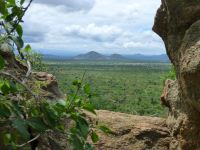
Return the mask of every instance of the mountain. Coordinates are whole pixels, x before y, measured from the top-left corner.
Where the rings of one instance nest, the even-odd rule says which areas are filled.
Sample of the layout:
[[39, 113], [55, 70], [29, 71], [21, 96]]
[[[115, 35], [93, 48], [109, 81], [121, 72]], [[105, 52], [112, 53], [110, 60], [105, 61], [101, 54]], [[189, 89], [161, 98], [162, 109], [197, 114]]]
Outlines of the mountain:
[[122, 55], [118, 54], [113, 54], [109, 56], [105, 55], [99, 53], [94, 51], [91, 51], [85, 54], [81, 54], [74, 57], [71, 59], [78, 60], [121, 60], [125, 59]]
[[107, 56], [109, 55], [104, 55], [94, 51], [91, 51], [85, 54], [81, 54], [74, 57], [72, 57], [72, 59], [77, 60], [127, 60], [143, 62], [169, 62], [169, 59], [167, 55], [166, 54], [156, 55], [143, 55], [141, 54], [127, 55], [114, 54]]
[[161, 62], [169, 62], [169, 59], [167, 55], [166, 54], [156, 55], [145, 55], [139, 54], [136, 54], [132, 55], [124, 55], [125, 58], [129, 60], [140, 61], [146, 61]]
[[146, 55], [140, 54], [126, 55], [114, 54], [108, 55], [104, 55], [100, 53], [94, 51], [90, 51], [90, 52], [84, 54], [80, 54], [75, 56], [65, 55], [59, 55], [43, 54], [44, 60], [56, 60], [60, 61], [67, 60], [109, 60], [126, 60], [140, 62], [169, 62], [169, 59], [167, 55], [166, 54], [156, 55]]
[[62, 56], [58, 55], [46, 54], [42, 54], [44, 60], [56, 60], [56, 61], [69, 59], [71, 57], [69, 56]]
[[121, 60], [125, 59], [122, 55], [118, 54], [113, 54], [107, 57], [110, 59], [113, 60]]
[[101, 54], [94, 51], [91, 51], [85, 54], [81, 54], [74, 57], [71, 59], [80, 60], [103, 60], [107, 59], [107, 57]]

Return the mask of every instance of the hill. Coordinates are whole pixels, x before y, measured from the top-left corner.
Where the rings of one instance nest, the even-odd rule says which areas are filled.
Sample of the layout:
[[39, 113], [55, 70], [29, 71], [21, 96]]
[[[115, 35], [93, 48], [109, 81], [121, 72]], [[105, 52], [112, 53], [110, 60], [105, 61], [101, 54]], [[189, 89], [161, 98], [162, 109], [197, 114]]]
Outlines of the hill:
[[80, 60], [120, 60], [125, 59], [122, 55], [118, 54], [113, 54], [109, 56], [104, 55], [94, 51], [91, 51], [85, 54], [81, 54], [74, 57], [71, 59]]
[[91, 51], [89, 52], [84, 54], [80, 54], [75, 56], [65, 55], [56, 55], [44, 54], [43, 56], [44, 60], [58, 60], [56, 61], [63, 60], [109, 60], [126, 60], [140, 62], [169, 62], [169, 59], [167, 55], [166, 54], [156, 55], [145, 55], [141, 54], [125, 55], [116, 54], [106, 55], [93, 51]]
[[127, 59], [137, 61], [148, 61], [163, 62], [169, 62], [169, 59], [167, 55], [166, 54], [156, 55], [145, 55], [139, 54], [136, 54], [132, 55], [125, 55], [124, 57]]
[[85, 54], [81, 54], [74, 57], [71, 59], [80, 60], [103, 60], [107, 59], [107, 57], [101, 54], [94, 51], [91, 51]]
[[146, 61], [159, 62], [169, 62], [169, 59], [167, 55], [166, 54], [156, 55], [143, 55], [141, 54], [127, 55], [114, 54], [107, 56], [109, 55], [104, 55], [94, 51], [91, 51], [85, 54], [81, 54], [74, 57], [72, 57], [72, 59], [77, 60], [126, 60], [139, 61], [144, 62], [142, 61], [148, 62]]
[[113, 54], [109, 56], [109, 59], [116, 60], [122, 60], [126, 58], [119, 54]]

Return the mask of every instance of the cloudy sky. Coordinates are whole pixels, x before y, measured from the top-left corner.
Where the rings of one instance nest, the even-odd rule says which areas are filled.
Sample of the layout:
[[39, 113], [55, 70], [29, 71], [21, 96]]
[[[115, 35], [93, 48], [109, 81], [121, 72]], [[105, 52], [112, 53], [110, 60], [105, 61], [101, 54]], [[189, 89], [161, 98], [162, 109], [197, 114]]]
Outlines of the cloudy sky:
[[34, 0], [34, 2], [24, 18], [25, 23], [24, 26], [25, 33], [24, 38], [27, 43], [31, 44], [34, 49], [42, 52], [51, 54], [84, 53], [90, 51], [97, 51], [106, 54], [116, 53], [125, 54], [133, 54], [137, 53], [148, 54], [160, 54], [165, 53], [163, 44], [160, 38], [155, 34], [151, 30], [156, 11], [160, 4], [160, 0], [87, 0]]

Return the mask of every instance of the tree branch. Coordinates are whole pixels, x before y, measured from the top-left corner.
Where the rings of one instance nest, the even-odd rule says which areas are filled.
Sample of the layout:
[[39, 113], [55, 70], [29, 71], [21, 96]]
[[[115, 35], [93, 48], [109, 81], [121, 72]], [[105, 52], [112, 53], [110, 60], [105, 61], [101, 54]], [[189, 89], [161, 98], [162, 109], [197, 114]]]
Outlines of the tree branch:
[[10, 78], [14, 80], [25, 88], [37, 101], [39, 98], [39, 96], [33, 93], [31, 89], [25, 84], [13, 75], [10, 74], [10, 73], [2, 71], [0, 71], [0, 75], [2, 75], [6, 77]]
[[36, 140], [40, 137], [40, 135], [39, 133], [36, 137], [30, 140], [23, 144], [19, 145], [16, 146], [20, 148], [21, 147], [23, 147], [28, 144], [31, 143]]
[[26, 76], [24, 80], [21, 82], [25, 84], [27, 80], [27, 78], [31, 75], [32, 69], [30, 61], [27, 59], [26, 58], [26, 62], [27, 64], [28, 70], [26, 74]]
[[10, 35], [13, 31], [14, 33], [14, 31], [17, 27], [17, 26], [20, 22], [21, 20], [22, 22], [22, 19], [25, 14], [25, 13], [28, 9], [33, 1], [34, 0], [30, 0], [28, 4], [24, 9], [24, 14], [19, 18], [18, 19], [16, 23], [14, 25], [12, 30], [8, 33]]

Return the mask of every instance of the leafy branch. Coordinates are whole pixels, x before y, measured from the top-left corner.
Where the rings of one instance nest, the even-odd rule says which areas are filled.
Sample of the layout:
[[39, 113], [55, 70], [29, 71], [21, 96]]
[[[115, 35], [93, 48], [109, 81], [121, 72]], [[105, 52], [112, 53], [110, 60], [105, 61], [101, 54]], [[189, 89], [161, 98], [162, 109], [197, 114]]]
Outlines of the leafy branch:
[[[19, 79], [14, 75], [6, 71], [4, 58], [0, 55], [0, 76], [4, 78], [0, 78], [0, 123], [2, 128], [9, 128], [0, 134], [0, 138], [3, 142], [5, 149], [17, 150], [19, 148], [27, 148], [28, 144], [32, 150], [36, 150], [38, 145], [38, 138], [43, 135], [49, 132], [59, 131], [61, 133], [66, 133], [67, 135], [68, 143], [70, 143], [72, 149], [77, 150], [90, 150], [94, 148], [94, 146], [86, 141], [90, 137], [94, 143], [98, 141], [98, 135], [93, 130], [82, 110], [88, 111], [94, 114], [97, 114], [90, 102], [91, 94], [90, 86], [87, 84], [83, 85], [84, 73], [81, 80], [74, 81], [73, 84], [77, 89], [75, 93], [62, 100], [54, 102], [50, 102], [34, 93], [34, 89], [30, 88], [27, 83], [28, 78], [31, 74], [32, 66], [29, 60], [32, 58], [30, 45], [26, 45], [24, 49], [23, 32], [23, 27], [21, 26], [22, 20], [26, 12], [30, 7], [33, 0], [29, 1], [27, 7], [22, 7], [26, 0], [15, 1], [17, 0], [0, 0], [0, 19], [1, 17], [0, 25], [3, 29], [0, 33], [0, 44], [5, 43], [12, 45], [13, 50], [16, 47], [21, 58], [21, 60], [26, 61], [28, 70], [24, 79]], [[70, 120], [74, 123], [66, 129], [63, 120]], [[87, 98], [79, 96], [79, 92], [84, 92], [87, 96]], [[56, 139], [51, 139], [52, 143], [56, 143]], [[13, 100], [12, 96], [17, 97]], [[21, 89], [18, 87], [20, 86], [24, 87]], [[17, 144], [22, 142], [24, 144]]]

